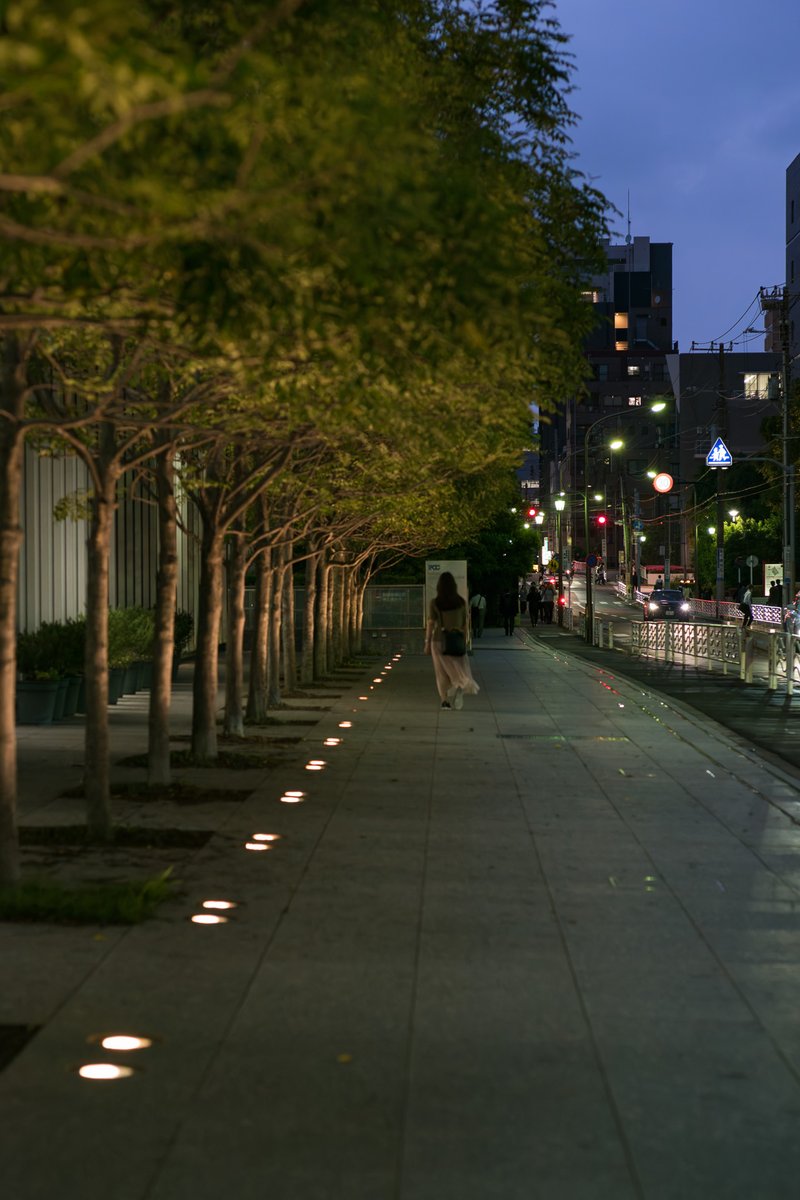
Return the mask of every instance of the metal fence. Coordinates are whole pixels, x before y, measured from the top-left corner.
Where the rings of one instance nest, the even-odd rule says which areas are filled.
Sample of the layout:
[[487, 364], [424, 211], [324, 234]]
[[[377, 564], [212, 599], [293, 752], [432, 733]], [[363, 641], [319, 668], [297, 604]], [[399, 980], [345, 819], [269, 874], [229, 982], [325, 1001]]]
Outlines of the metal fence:
[[717, 624], [661, 621], [648, 621], [631, 623], [631, 654], [663, 657], [665, 661], [673, 661], [678, 657], [707, 661], [710, 670], [715, 662], [722, 664], [724, 673], [732, 665], [740, 666], [745, 638], [740, 629], [734, 626]]

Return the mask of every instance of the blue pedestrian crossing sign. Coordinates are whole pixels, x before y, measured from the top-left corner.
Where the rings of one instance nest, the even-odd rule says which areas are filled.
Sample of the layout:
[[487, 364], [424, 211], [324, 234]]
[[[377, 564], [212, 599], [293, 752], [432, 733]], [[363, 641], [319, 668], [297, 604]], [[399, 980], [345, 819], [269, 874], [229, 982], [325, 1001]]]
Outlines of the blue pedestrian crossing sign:
[[706, 463], [708, 467], [725, 468], [732, 466], [733, 460], [732, 456], [722, 439], [719, 436], [706, 457]]

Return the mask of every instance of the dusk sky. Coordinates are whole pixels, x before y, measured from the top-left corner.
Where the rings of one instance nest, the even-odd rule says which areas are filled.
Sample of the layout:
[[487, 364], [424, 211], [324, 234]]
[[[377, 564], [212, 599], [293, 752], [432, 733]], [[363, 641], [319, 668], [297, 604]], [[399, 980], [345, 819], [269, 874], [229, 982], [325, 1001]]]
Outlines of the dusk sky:
[[[581, 118], [573, 137], [578, 166], [622, 213], [611, 227], [624, 240], [627, 193], [630, 189], [631, 233], [674, 244], [674, 335], [683, 351], [698, 342], [739, 337], [747, 325], [764, 328], [759, 310], [752, 309], [748, 321], [728, 333], [761, 287], [785, 282], [785, 168], [800, 151], [800, 0], [614, 0], [555, 0], [554, 8], [576, 61], [571, 106]], [[736, 348], [762, 349], [763, 337], [750, 336]]]

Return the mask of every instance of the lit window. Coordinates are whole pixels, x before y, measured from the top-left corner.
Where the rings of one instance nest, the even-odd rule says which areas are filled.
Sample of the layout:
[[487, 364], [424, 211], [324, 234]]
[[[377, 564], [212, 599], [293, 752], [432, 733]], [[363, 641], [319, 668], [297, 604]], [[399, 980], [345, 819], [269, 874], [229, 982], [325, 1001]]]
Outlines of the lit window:
[[637, 407], [642, 405], [642, 396], [628, 396], [628, 407]]
[[767, 396], [770, 377], [768, 373], [744, 373], [744, 397], [753, 399], [764, 398]]
[[641, 368], [639, 364], [628, 364], [627, 369], [627, 375], [630, 377], [636, 377], [641, 375]]

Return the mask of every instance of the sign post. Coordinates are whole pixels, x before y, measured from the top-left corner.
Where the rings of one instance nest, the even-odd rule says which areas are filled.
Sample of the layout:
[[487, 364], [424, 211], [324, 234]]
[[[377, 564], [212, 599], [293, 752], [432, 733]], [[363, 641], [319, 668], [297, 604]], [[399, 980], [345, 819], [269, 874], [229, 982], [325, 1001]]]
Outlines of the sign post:
[[750, 571], [750, 585], [752, 590], [753, 578], [753, 569], [758, 566], [761, 560], [755, 555], [747, 555], [746, 564]]
[[[723, 495], [721, 488], [721, 475], [717, 474], [716, 499], [716, 618], [720, 620], [720, 606], [724, 598], [724, 540]], [[730, 468], [734, 462], [731, 454], [721, 437], [717, 438], [706, 457], [706, 466], [722, 470]]]

